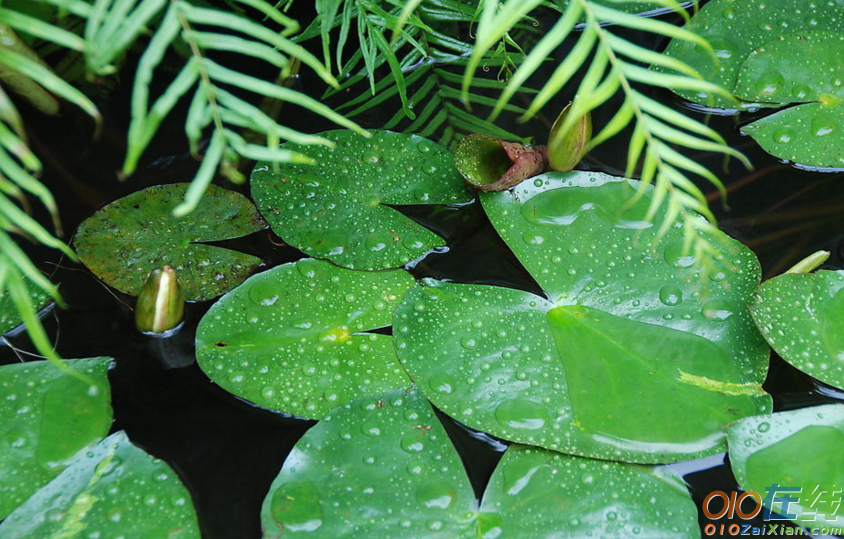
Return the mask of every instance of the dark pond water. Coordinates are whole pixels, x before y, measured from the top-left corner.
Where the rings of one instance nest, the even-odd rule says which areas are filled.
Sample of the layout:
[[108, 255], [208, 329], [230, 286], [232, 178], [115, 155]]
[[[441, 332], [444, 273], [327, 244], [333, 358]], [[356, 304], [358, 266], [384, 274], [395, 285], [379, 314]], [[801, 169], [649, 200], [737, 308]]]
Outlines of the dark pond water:
[[[165, 341], [136, 334], [130, 308], [135, 301], [100, 284], [85, 268], [34, 248], [31, 254], [59, 284], [70, 308], [51, 311], [44, 319], [62, 357], [114, 356], [116, 365], [110, 373], [115, 419], [113, 430], [125, 430], [134, 443], [173, 466], [192, 493], [204, 535], [208, 539], [255, 539], [260, 537], [259, 516], [261, 502], [292, 446], [314, 423], [258, 409], [214, 386], [192, 361], [195, 326], [211, 303], [189, 304], [185, 326], [179, 334]], [[778, 162], [757, 148], [751, 139], [739, 136], [737, 118], [712, 116], [709, 122], [752, 160], [756, 170], [748, 171], [733, 161], [725, 168], [717, 155], [692, 156], [720, 174], [730, 192], [728, 208], [721, 205], [714, 188], [706, 185], [723, 229], [752, 248], [759, 255], [766, 278], [778, 274], [814, 250], [827, 249], [834, 253], [825, 268], [844, 268], [844, 194], [842, 174], [802, 171]], [[66, 230], [72, 232], [81, 221], [104, 204], [148, 185], [190, 180], [197, 164], [187, 153], [179, 116], [168, 122], [146, 155], [141, 171], [124, 183], [118, 182], [116, 174], [124, 154], [130, 80], [123, 80], [99, 102], [106, 120], [104, 137], [92, 143], [89, 122], [71, 109], [62, 119], [47, 121], [31, 116], [32, 142], [47, 167], [43, 180], [56, 194]], [[448, 249], [430, 254], [408, 267], [415, 276], [445, 278], [459, 282], [495, 284], [536, 291], [538, 287], [500, 240], [476, 203], [459, 208], [407, 207], [401, 211], [447, 237]], [[773, 356], [765, 389], [773, 395], [776, 411], [844, 400], [844, 393], [815, 381]], [[481, 493], [505, 445], [441, 416], [465, 463], [477, 493]], [[706, 494], [715, 489], [730, 492], [738, 487], [722, 454], [705, 459], [675, 465], [689, 484], [698, 506]], [[265, 230], [242, 240], [221, 243], [263, 257], [267, 268], [304, 257], [290, 247], [277, 247], [281, 240]], [[609, 172], [620, 172], [626, 150], [623, 138], [601, 147], [585, 160], [588, 167]], [[563, 95], [547, 110], [555, 111], [525, 125], [509, 122], [509, 128], [542, 139], [555, 114], [570, 97]], [[304, 111], [288, 109], [282, 121], [315, 132], [332, 127]], [[0, 350], [0, 364], [32, 359], [3, 346]], [[301, 79], [301, 88], [317, 95], [322, 91], [316, 80]], [[683, 109], [683, 105], [668, 93], [656, 93], [657, 99]], [[9, 339], [16, 348], [31, 349], [25, 334]], [[364, 126], [379, 126], [380, 117], [358, 118]], [[599, 112], [594, 123], [599, 126], [609, 117]]]

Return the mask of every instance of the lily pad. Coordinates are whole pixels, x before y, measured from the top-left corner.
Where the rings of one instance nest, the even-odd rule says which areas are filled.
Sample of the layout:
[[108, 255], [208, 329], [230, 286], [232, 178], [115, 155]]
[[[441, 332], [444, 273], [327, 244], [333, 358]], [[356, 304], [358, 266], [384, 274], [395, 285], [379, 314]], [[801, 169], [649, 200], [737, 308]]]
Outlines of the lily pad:
[[[0, 336], [19, 326], [22, 322], [17, 308], [7, 288], [5, 286], [0, 292]], [[52, 298], [49, 293], [38, 287], [31, 284], [29, 280], [23, 277], [32, 304], [36, 311], [41, 310], [51, 302]]]
[[195, 512], [188, 492], [167, 464], [147, 454], [132, 444], [123, 432], [118, 432], [105, 439], [90, 451], [80, 453], [69, 467], [12, 513], [0, 526], [0, 539], [32, 539], [68, 537], [137, 538], [199, 539], [200, 535]]
[[410, 382], [397, 360], [390, 336], [370, 332], [391, 325], [393, 309], [415, 281], [403, 269], [373, 273], [347, 270], [324, 261], [306, 259], [280, 266], [254, 276], [214, 304], [199, 324], [196, 340], [197, 362], [208, 376], [227, 391], [261, 406], [308, 418], [320, 419], [331, 409], [352, 399], [408, 386]]
[[274, 231], [289, 244], [316, 258], [325, 258], [350, 269], [371, 270], [399, 267], [421, 256], [431, 249], [446, 245], [439, 236], [408, 218], [389, 205], [450, 204], [469, 202], [473, 196], [454, 167], [452, 155], [447, 149], [422, 137], [385, 131], [375, 131], [370, 139], [347, 129], [322, 132], [320, 136], [333, 142], [335, 147], [328, 149], [316, 149], [289, 142], [282, 146], [288, 150], [306, 152], [317, 160], [318, 165], [308, 165], [259, 163], [251, 175], [252, 196]]
[[784, 359], [798, 369], [829, 385], [844, 388], [844, 270], [834, 271], [822, 270], [812, 274], [785, 274], [765, 282], [760, 288], [757, 302], [751, 306], [751, 312], [760, 330], [773, 349]]
[[840, 62], [844, 54], [844, 34], [818, 31], [793, 34], [768, 42], [749, 56], [742, 66], [735, 92], [742, 99], [756, 101], [771, 101], [801, 104], [775, 113], [743, 127], [742, 131], [752, 136], [764, 150], [776, 157], [809, 167], [844, 167], [844, 65]]
[[650, 190], [635, 205], [628, 204], [639, 183], [598, 173], [577, 172], [543, 175], [508, 192], [481, 195], [484, 208], [498, 232], [542, 288], [546, 297], [507, 288], [426, 281], [411, 291], [396, 311], [394, 335], [399, 358], [422, 392], [440, 409], [465, 424], [506, 439], [588, 457], [646, 463], [677, 461], [724, 451], [722, 426], [739, 418], [771, 410], [771, 398], [760, 389], [766, 374], [769, 350], [746, 311], [761, 277], [758, 261], [746, 247], [720, 233], [708, 239], [719, 249], [708, 285], [704, 289], [692, 257], [683, 254], [681, 228], [673, 226], [655, 246], [657, 231], [644, 218], [651, 199]]
[[204, 243], [240, 237], [261, 230], [265, 225], [254, 206], [243, 195], [211, 185], [194, 211], [183, 217], [174, 217], [172, 211], [184, 198], [188, 183], [178, 183], [151, 187], [134, 193], [109, 204], [84, 221], [77, 231], [74, 243], [79, 258], [96, 276], [120, 291], [132, 295], [138, 294], [151, 271], [169, 265], [174, 268], [188, 301], [198, 301], [212, 299], [235, 287], [253, 272], [262, 260], [253, 256]]
[[633, 536], [680, 539], [698, 537], [697, 512], [686, 488], [666, 470], [584, 459], [533, 448], [510, 446], [495, 471], [479, 506], [460, 459], [428, 403], [415, 392], [398, 391], [376, 398], [361, 399], [337, 409], [312, 429], [297, 443], [270, 489], [261, 512], [265, 538], [277, 537], [282, 530], [285, 537], [309, 536], [314, 538], [361, 537], [433, 539], [438, 538], [518, 537], [524, 539], [559, 537], [600, 537], [606, 539], [626, 539]]
[[88, 382], [65, 372], [48, 361], [37, 361], [0, 366], [0, 445], [0, 521], [31, 495], [67, 467], [72, 458], [80, 451], [99, 442], [108, 432], [112, 421], [109, 386], [106, 372], [111, 362], [111, 358], [97, 357], [64, 362], [70, 369], [88, 378]]
[[[812, 31], [844, 32], [844, 4], [840, 0], [817, 2], [807, 2], [803, 0], [712, 0], [701, 7], [684, 28], [707, 39], [714, 50], [714, 54], [700, 45], [676, 39], [670, 42], [665, 52], [669, 55], [687, 63], [701, 74], [704, 80], [717, 84], [731, 91], [736, 88], [742, 64], [752, 53], [766, 44], [788, 35]], [[706, 106], [731, 109], [737, 105], [722, 97], [696, 93], [688, 90], [674, 90], [684, 98]], [[739, 106], [746, 107], [769, 106], [777, 102], [766, 96], [761, 102], [746, 103]], [[817, 79], [819, 73], [815, 72], [811, 77], [796, 80], [803, 83]], [[773, 76], [777, 74], [775, 70], [769, 73]], [[788, 79], [788, 73], [781, 73]]]
[[[729, 428], [728, 435], [731, 468], [742, 489], [756, 491], [761, 497], [766, 508], [792, 520], [816, 527], [844, 525], [844, 515], [837, 515], [844, 479], [844, 405], [827, 405], [743, 419]], [[789, 498], [791, 503], [783, 504], [783, 498]]]

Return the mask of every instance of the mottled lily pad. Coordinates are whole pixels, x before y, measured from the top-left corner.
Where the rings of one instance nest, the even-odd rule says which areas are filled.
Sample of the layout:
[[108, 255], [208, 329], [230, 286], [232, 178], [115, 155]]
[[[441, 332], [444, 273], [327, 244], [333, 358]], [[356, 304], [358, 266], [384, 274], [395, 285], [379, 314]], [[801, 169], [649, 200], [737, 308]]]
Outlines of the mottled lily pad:
[[725, 449], [721, 427], [737, 419], [771, 410], [771, 398], [762, 391], [769, 351], [746, 310], [761, 277], [757, 259], [746, 247], [720, 233], [707, 239], [720, 250], [705, 289], [693, 258], [683, 253], [681, 227], [672, 227], [656, 246], [656, 229], [644, 217], [651, 199], [650, 190], [635, 205], [628, 204], [639, 183], [598, 173], [577, 172], [539, 176], [508, 192], [481, 195], [484, 208], [498, 232], [542, 288], [546, 297], [508, 288], [427, 281], [409, 292], [395, 314], [394, 336], [399, 357], [411, 377], [437, 407], [463, 423], [505, 439], [589, 457], [647, 463], [675, 461], [714, 453]]
[[770, 101], [799, 104], [763, 118], [743, 127], [742, 131], [752, 136], [764, 150], [776, 157], [809, 167], [844, 167], [844, 64], [840, 61], [844, 54], [844, 34], [836, 32], [803, 32], [798, 34], [791, 34], [769, 42], [749, 56], [741, 68], [735, 93], [739, 98], [751, 101]]
[[370, 332], [391, 325], [393, 309], [415, 281], [406, 271], [360, 272], [344, 269], [324, 261], [306, 259], [280, 266], [254, 276], [217, 302], [199, 323], [196, 341], [197, 362], [209, 377], [226, 390], [261, 406], [308, 418], [320, 419], [331, 409], [352, 399], [408, 386], [410, 382], [397, 360], [390, 336]]
[[827, 405], [743, 419], [728, 429], [730, 461], [733, 472], [741, 488], [758, 492], [766, 508], [792, 520], [811, 527], [844, 526], [844, 515], [838, 514], [844, 483], [844, 405]]
[[80, 453], [68, 468], [36, 493], [10, 515], [0, 526], [0, 539], [35, 539], [69, 537], [199, 539], [200, 535], [195, 512], [189, 493], [169, 466], [133, 445], [122, 431], [105, 439], [90, 451]]
[[684, 485], [666, 470], [597, 461], [521, 446], [511, 446], [497, 467], [479, 505], [457, 454], [429, 404], [415, 393], [399, 392], [356, 401], [334, 410], [298, 442], [271, 487], [261, 512], [264, 538], [309, 536], [313, 538], [360, 537], [432, 539], [444, 538], [515, 537], [526, 539], [557, 537], [599, 537], [605, 539], [626, 539], [634, 537], [685, 539], [698, 537], [697, 511]]
[[[684, 28], [707, 39], [714, 49], [714, 53], [697, 44], [676, 39], [671, 41], [665, 52], [669, 55], [687, 63], [701, 74], [704, 80], [717, 84], [731, 91], [736, 88], [741, 66], [753, 52], [776, 39], [789, 35], [810, 31], [844, 32], [844, 4], [841, 0], [808, 2], [804, 0], [711, 0], [701, 7]], [[737, 105], [722, 97], [696, 93], [688, 90], [674, 90], [685, 99], [707, 106], [731, 109]], [[766, 97], [760, 102], [741, 105], [754, 107], [776, 105], [778, 97], [773, 99]], [[807, 79], [794, 78], [799, 83], [817, 79], [820, 73], [816, 73]], [[771, 71], [774, 79], [777, 71]], [[782, 100], [778, 103], [785, 103], [790, 101]]]
[[63, 371], [49, 361], [37, 361], [0, 366], [0, 485], [0, 521], [38, 489], [59, 474], [79, 451], [98, 442], [107, 434], [112, 422], [109, 385], [106, 373], [111, 361], [108, 357], [69, 360], [65, 363], [70, 369], [87, 377], [90, 383]]
[[760, 330], [773, 349], [788, 362], [798, 369], [829, 385], [844, 388], [844, 271], [831, 271], [823, 270], [812, 274], [785, 274], [765, 282], [760, 288], [757, 302], [751, 306], [751, 312]]
[[325, 258], [350, 269], [371, 270], [399, 267], [421, 256], [431, 249], [445, 244], [442, 238], [405, 216], [390, 205], [447, 204], [468, 202], [473, 196], [454, 167], [452, 155], [447, 149], [422, 137], [385, 131], [374, 131], [371, 139], [347, 130], [334, 130], [319, 134], [336, 144], [334, 148], [317, 150], [291, 142], [283, 145], [285, 149], [304, 152], [317, 159], [318, 165], [307, 165], [258, 163], [251, 176], [252, 195], [261, 212], [276, 233], [291, 245], [316, 258]]
[[[7, 288], [3, 287], [0, 291], [0, 336], [19, 326], [22, 322], [19, 312]], [[34, 285], [26, 278], [22, 276], [28, 292], [33, 306], [36, 311], [41, 310], [51, 302], [52, 298], [48, 292]]]
[[253, 272], [261, 261], [254, 256], [203, 243], [235, 238], [254, 233], [266, 226], [253, 205], [243, 195], [211, 185], [197, 208], [185, 217], [173, 217], [173, 209], [183, 201], [188, 183], [180, 183], [151, 187], [134, 193], [109, 204], [84, 221], [77, 231], [74, 244], [80, 259], [99, 278], [124, 293], [137, 296], [151, 271], [169, 265], [175, 269], [188, 302], [212, 299], [235, 287]]

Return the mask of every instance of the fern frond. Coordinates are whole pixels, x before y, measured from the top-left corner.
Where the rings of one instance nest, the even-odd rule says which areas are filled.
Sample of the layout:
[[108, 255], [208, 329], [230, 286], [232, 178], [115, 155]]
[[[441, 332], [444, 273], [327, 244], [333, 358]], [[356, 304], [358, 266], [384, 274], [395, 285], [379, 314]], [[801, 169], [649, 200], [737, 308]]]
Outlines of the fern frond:
[[[747, 157], [728, 146], [721, 136], [703, 123], [657, 102], [636, 89], [636, 85], [670, 88], [683, 88], [729, 96], [728, 91], [706, 81], [691, 67], [634, 44], [613, 33], [610, 24], [690, 42], [709, 48], [709, 44], [700, 36], [668, 22], [634, 15], [611, 5], [622, 2], [585, 0], [568, 0], [559, 6], [562, 15], [521, 63], [496, 103], [491, 118], [495, 118], [506, 107], [514, 92], [536, 72], [542, 61], [578, 28], [581, 32], [574, 45], [527, 107], [524, 118], [534, 116], [581, 71], [586, 69], [561, 132], [572, 128], [576, 119], [602, 105], [619, 92], [625, 96], [613, 118], [592, 138], [589, 148], [594, 148], [620, 133], [629, 125], [633, 125], [625, 174], [631, 178], [638, 168], [644, 187], [653, 183], [656, 192], [647, 219], [652, 219], [663, 204], [667, 210], [658, 237], [664, 234], [674, 219], [682, 218], [686, 248], [700, 261], [707, 265], [716, 249], [707, 238], [716, 227], [715, 220], [699, 187], [689, 177], [693, 175], [701, 176], [723, 191], [723, 186], [715, 174], [681, 153], [680, 148], [720, 153], [737, 159], [749, 167]], [[473, 70], [491, 44], [506, 34], [514, 21], [529, 14], [541, 2], [512, 0], [502, 3], [496, 0], [483, 0], [483, 9], [477, 32], [477, 42], [463, 79], [463, 95], [468, 98], [475, 75]], [[681, 6], [674, 0], [652, 0], [635, 3], [659, 9], [679, 10], [687, 17]], [[671, 64], [672, 74], [656, 73], [647, 66]]]
[[[461, 92], [461, 74], [468, 64], [474, 45], [453, 36], [468, 33], [477, 16], [476, 5], [454, 0], [416, 0], [411, 2], [359, 0], [327, 0], [317, 3], [318, 19], [300, 36], [304, 39], [320, 36], [327, 67], [336, 59], [338, 78], [344, 82], [337, 88], [328, 90], [326, 98], [341, 92], [358, 91], [337, 108], [354, 118], [379, 106], [379, 112], [396, 99], [402, 106], [382, 127], [429, 136], [439, 135], [440, 142], [447, 143], [459, 133], [477, 132], [500, 138], [522, 140], [522, 138], [471, 112], [474, 106], [492, 107], [514, 69], [525, 55], [509, 34], [501, 36], [479, 60], [485, 70], [498, 69], [496, 78], [475, 78], [464, 96]], [[355, 27], [360, 48], [344, 59], [343, 44]], [[332, 35], [339, 34], [335, 50], [331, 49]], [[505, 105], [507, 110], [524, 113], [520, 107]], [[444, 25], [461, 31], [445, 31]], [[529, 89], [519, 87], [519, 92], [530, 93]]]

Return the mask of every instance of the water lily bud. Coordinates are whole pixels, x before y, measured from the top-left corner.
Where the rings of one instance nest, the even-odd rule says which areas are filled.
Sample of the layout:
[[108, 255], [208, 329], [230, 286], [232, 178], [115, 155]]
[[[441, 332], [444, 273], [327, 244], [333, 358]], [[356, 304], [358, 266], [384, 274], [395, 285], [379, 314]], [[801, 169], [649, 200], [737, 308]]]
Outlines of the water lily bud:
[[[586, 152], [586, 148], [592, 137], [592, 121], [590, 112], [573, 121], [567, 121], [568, 114], [571, 108], [570, 102], [562, 111], [552, 126], [547, 149], [549, 162], [551, 169], [564, 172], [572, 170], [583, 158]], [[566, 124], [565, 132], [561, 131]]]
[[501, 191], [511, 188], [527, 179], [547, 171], [548, 163], [545, 146], [529, 146], [518, 143], [505, 141], [479, 134], [472, 134], [463, 138], [455, 149], [455, 166], [468, 184], [482, 191]]
[[175, 328], [182, 322], [184, 313], [185, 296], [178, 282], [175, 270], [169, 265], [159, 269], [152, 270], [149, 275], [138, 296], [135, 312], [135, 322], [138, 330], [145, 333], [161, 334]]

